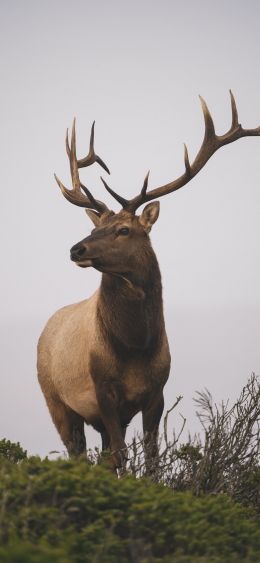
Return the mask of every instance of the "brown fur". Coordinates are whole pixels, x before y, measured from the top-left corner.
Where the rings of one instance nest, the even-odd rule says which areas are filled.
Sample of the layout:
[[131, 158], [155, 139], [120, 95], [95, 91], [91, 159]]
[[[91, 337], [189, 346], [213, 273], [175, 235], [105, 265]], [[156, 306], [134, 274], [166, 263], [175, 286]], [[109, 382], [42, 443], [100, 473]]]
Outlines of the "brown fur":
[[[163, 407], [163, 388], [169, 375], [170, 357], [163, 316], [161, 278], [158, 264], [148, 236], [152, 221], [156, 221], [158, 214], [158, 204], [149, 204], [156, 211], [151, 219], [144, 211], [140, 219], [124, 211], [116, 215], [112, 214], [102, 217], [91, 235], [72, 248], [72, 260], [83, 266], [90, 263], [103, 273], [100, 288], [91, 298], [59, 310], [49, 321], [40, 338], [38, 348], [38, 373], [39, 381], [54, 423], [70, 455], [82, 453], [85, 449], [84, 422], [91, 425], [101, 433], [103, 448], [110, 447], [113, 452], [113, 464], [120, 465], [125, 454], [124, 434], [127, 426], [135, 414], [142, 410], [144, 432], [148, 443], [153, 442], [154, 453], [156, 449], [156, 438]], [[127, 236], [120, 235], [121, 228], [130, 228]]]

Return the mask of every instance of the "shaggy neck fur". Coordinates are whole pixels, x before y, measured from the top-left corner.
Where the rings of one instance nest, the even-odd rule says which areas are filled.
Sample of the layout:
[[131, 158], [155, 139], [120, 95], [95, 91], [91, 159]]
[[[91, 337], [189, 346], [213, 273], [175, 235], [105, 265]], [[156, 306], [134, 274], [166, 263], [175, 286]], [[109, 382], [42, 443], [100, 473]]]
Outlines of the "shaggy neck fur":
[[98, 305], [98, 316], [101, 327], [106, 332], [106, 336], [117, 350], [122, 349], [123, 354], [136, 351], [150, 352], [155, 351], [160, 340], [164, 326], [162, 302], [162, 291], [160, 269], [154, 252], [149, 243], [144, 249], [136, 267], [124, 275], [125, 279], [117, 275], [103, 274]]

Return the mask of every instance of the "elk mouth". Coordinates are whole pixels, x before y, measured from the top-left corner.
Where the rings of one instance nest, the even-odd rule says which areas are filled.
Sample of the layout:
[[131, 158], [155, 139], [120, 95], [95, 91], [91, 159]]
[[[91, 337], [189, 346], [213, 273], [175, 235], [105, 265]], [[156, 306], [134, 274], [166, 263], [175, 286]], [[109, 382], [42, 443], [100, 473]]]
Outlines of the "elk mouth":
[[94, 257], [87, 257], [89, 256], [84, 257], [84, 250], [77, 253], [77, 254], [72, 252], [72, 249], [71, 252], [70, 258], [73, 263], [78, 266], [84, 268], [90, 267], [94, 265], [93, 263]]
[[93, 261], [90, 259], [85, 259], [87, 260], [78, 261], [74, 261], [75, 265], [76, 265], [82, 268], [85, 268], [93, 266]]

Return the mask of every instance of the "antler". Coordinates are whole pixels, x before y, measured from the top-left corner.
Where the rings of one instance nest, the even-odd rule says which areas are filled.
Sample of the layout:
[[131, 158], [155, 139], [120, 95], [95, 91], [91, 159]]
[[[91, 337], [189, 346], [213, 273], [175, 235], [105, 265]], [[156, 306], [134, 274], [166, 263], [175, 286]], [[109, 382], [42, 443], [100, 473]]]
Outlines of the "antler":
[[[193, 163], [190, 164], [187, 147], [184, 143], [184, 154], [185, 170], [184, 174], [175, 180], [167, 184], [147, 192], [149, 171], [146, 177], [140, 194], [130, 200], [121, 199], [121, 201], [117, 198], [125, 209], [133, 213], [144, 203], [163, 196], [179, 189], [189, 182], [203, 167], [209, 159], [220, 147], [233, 142], [245, 136], [260, 136], [260, 126], [254, 129], [244, 129], [238, 121], [238, 114], [234, 97], [230, 89], [232, 117], [232, 123], [228, 132], [223, 135], [218, 136], [215, 132], [214, 123], [205, 101], [200, 95], [205, 124], [205, 132], [203, 141], [200, 149]], [[102, 180], [105, 186], [112, 194], [114, 193]]]
[[[78, 168], [81, 168], [86, 167], [94, 163], [95, 162], [99, 163], [105, 170], [109, 175], [111, 173], [110, 172], [108, 168], [104, 162], [99, 156], [95, 154], [94, 147], [94, 133], [95, 121], [94, 121], [91, 128], [91, 132], [89, 148], [89, 152], [85, 158], [78, 160], [77, 159], [77, 164]], [[66, 135], [66, 148], [68, 156], [70, 159], [71, 151], [69, 144], [68, 135], [68, 130], [67, 128]], [[74, 121], [75, 123], [75, 118]]]
[[[76, 143], [75, 120], [74, 118], [71, 139], [71, 146], [70, 148], [68, 137], [68, 129], [66, 135], [66, 148], [70, 163], [71, 175], [73, 188], [70, 190], [66, 188], [55, 174], [54, 175], [57, 182], [65, 198], [72, 203], [78, 206], [97, 210], [101, 214], [108, 210], [107, 206], [102, 201], [96, 200], [86, 186], [80, 182], [78, 168], [86, 167], [96, 162], [98, 163], [110, 174], [109, 170], [106, 165], [99, 156], [95, 154], [94, 147], [94, 130], [95, 120], [92, 125], [90, 140], [89, 152], [87, 156], [81, 160], [77, 160], [76, 153]], [[83, 189], [84, 195], [82, 192]]]

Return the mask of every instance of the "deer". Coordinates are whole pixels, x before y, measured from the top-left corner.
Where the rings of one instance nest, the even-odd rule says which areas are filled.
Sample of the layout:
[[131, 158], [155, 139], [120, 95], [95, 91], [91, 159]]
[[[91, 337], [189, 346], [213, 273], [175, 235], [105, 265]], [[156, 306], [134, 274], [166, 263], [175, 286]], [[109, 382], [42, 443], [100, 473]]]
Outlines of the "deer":
[[[150, 232], [159, 215], [159, 202], [154, 200], [180, 189], [194, 178], [218, 149], [243, 137], [260, 135], [260, 126], [254, 129], [244, 129], [239, 122], [235, 98], [230, 90], [232, 120], [230, 128], [224, 135], [216, 135], [213, 120], [205, 100], [200, 97], [204, 119], [205, 131], [201, 146], [193, 162], [189, 159], [187, 146], [183, 145], [185, 170], [180, 177], [166, 184], [148, 191], [148, 171], [139, 194], [131, 199], [126, 199], [113, 190], [101, 176], [104, 187], [121, 206], [119, 213], [109, 209], [105, 203], [95, 198], [91, 192], [80, 180], [79, 169], [97, 163], [109, 174], [110, 170], [94, 150], [94, 121], [91, 131], [89, 151], [86, 157], [77, 160], [75, 118], [72, 127], [71, 140], [66, 133], [66, 149], [69, 160], [72, 183], [72, 189], [67, 189], [55, 174], [55, 178], [64, 197], [72, 204], [84, 208], [94, 227], [90, 234], [72, 246], [70, 256], [73, 263], [82, 268], [93, 268], [102, 273], [100, 286], [90, 298], [60, 309], [51, 317], [41, 335], [38, 344], [38, 379], [54, 424], [70, 456], [86, 455], [86, 443], [84, 424], [90, 425], [101, 434], [102, 450], [110, 451], [111, 466], [116, 471], [127, 462], [127, 449], [125, 438], [126, 428], [137, 413], [142, 412], [143, 430], [145, 449], [154, 460], [158, 454], [158, 430], [164, 407], [164, 387], [169, 377], [171, 360], [164, 320], [161, 275], [157, 259], [150, 240]], [[139, 216], [135, 212], [146, 203]]]

